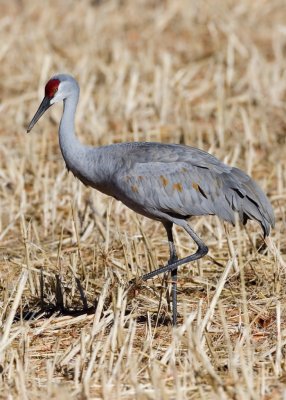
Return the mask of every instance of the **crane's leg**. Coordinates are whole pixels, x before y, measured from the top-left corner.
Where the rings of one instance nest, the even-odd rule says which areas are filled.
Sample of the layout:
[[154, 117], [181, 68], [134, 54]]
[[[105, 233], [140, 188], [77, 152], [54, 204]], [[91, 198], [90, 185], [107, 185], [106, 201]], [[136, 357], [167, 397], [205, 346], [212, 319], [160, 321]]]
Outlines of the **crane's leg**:
[[[145, 281], [151, 279], [158, 275], [166, 272], [170, 272], [174, 271], [174, 274], [177, 275], [177, 269], [179, 266], [199, 259], [206, 255], [208, 251], [208, 247], [204, 243], [197, 235], [188, 224], [186, 220], [182, 220], [177, 218], [173, 218], [171, 222], [176, 224], [180, 226], [186, 230], [186, 231], [196, 243], [198, 247], [197, 251], [193, 254], [181, 259], [175, 261], [153, 271], [149, 273], [145, 274], [140, 278]], [[175, 318], [173, 314], [173, 322], [175, 322]], [[173, 300], [173, 307], [176, 306]], [[174, 295], [174, 300], [176, 297]], [[174, 314], [174, 308], [173, 311]], [[170, 232], [170, 227], [169, 230]]]
[[[164, 222], [163, 224], [166, 230], [168, 239], [169, 247], [170, 257], [168, 261], [168, 265], [172, 265], [178, 258], [177, 256], [173, 238], [172, 230], [173, 224], [172, 222]], [[174, 327], [177, 323], [177, 268], [171, 271], [172, 289], [172, 304], [173, 322]]]

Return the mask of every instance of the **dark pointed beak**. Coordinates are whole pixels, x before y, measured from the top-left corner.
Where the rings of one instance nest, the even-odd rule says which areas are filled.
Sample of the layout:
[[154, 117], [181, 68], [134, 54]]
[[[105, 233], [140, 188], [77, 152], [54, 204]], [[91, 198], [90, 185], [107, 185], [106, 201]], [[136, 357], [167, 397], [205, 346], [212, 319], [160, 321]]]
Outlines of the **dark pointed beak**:
[[48, 97], [44, 97], [38, 109], [30, 123], [27, 129], [27, 132], [30, 132], [33, 127], [40, 118], [51, 105], [50, 102], [51, 99]]

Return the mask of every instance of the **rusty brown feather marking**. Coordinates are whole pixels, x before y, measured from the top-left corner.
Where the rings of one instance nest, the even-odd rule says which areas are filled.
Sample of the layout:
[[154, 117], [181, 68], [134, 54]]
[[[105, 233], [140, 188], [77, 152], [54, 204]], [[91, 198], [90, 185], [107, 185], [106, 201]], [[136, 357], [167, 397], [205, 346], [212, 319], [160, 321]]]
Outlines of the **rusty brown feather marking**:
[[143, 176], [139, 175], [138, 178], [139, 181], [142, 182], [144, 178]]
[[199, 185], [199, 184], [194, 182], [193, 181], [192, 186], [196, 191], [200, 193], [206, 198], [208, 198], [203, 190]]
[[164, 187], [166, 187], [168, 185], [169, 181], [165, 176], [161, 175], [160, 178], [161, 181]]
[[199, 185], [197, 183], [193, 182], [192, 185], [193, 188], [197, 191], [199, 191]]
[[176, 191], [182, 192], [183, 190], [182, 184], [178, 182], [179, 183], [174, 183], [173, 186], [173, 190], [178, 190]]
[[134, 193], [138, 193], [138, 187], [135, 185], [131, 185], [131, 189]]

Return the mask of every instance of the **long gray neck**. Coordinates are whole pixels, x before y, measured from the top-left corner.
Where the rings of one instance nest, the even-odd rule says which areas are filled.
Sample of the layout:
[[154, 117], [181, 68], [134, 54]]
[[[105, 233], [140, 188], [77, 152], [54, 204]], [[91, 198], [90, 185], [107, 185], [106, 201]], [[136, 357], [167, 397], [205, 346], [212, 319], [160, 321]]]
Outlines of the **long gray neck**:
[[75, 114], [79, 96], [79, 90], [77, 89], [68, 97], [64, 101], [64, 107], [59, 129], [59, 142], [62, 154], [68, 169], [85, 184], [98, 188], [102, 180], [102, 175], [100, 169], [100, 148], [96, 148], [84, 145], [79, 141], [75, 133], [75, 129], [74, 125]]
[[68, 168], [73, 171], [75, 168], [76, 170], [80, 167], [79, 162], [86, 151], [85, 146], [80, 143], [76, 136], [75, 131], [74, 122], [75, 118], [75, 114], [79, 96], [79, 92], [75, 90], [73, 94], [72, 94], [64, 100], [63, 113], [60, 124], [59, 131], [59, 142], [61, 151], [64, 159]]

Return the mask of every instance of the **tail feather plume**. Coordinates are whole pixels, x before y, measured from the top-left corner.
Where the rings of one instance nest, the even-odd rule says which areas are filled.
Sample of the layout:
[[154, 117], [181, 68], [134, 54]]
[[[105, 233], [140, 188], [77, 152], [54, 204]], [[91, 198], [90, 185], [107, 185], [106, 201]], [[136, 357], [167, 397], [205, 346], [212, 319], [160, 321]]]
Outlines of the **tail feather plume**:
[[235, 196], [235, 202], [233, 203], [237, 207], [233, 207], [239, 214], [241, 221], [245, 224], [249, 218], [259, 222], [263, 230], [265, 236], [269, 235], [271, 226], [273, 228], [275, 224], [275, 219], [273, 209], [269, 201], [264, 193], [255, 181], [253, 180], [246, 174], [239, 169], [233, 168], [232, 171], [232, 177], [237, 178], [237, 185], [228, 188], [233, 192], [231, 196]]

